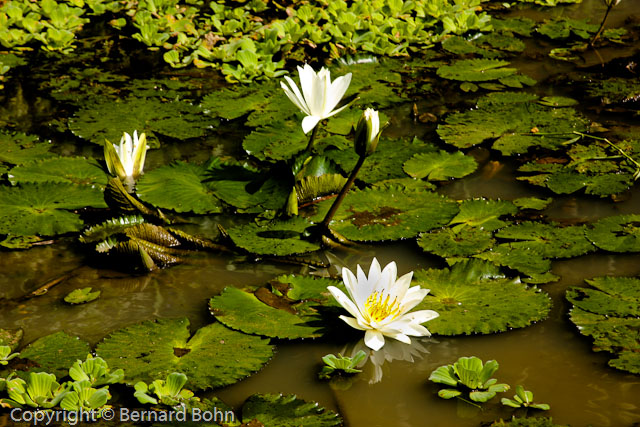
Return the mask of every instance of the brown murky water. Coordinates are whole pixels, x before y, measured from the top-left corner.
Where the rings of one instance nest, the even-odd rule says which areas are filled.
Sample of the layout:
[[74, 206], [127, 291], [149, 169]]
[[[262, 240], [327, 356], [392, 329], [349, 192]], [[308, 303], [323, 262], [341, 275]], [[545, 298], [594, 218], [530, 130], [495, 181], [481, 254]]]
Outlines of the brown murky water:
[[[417, 340], [410, 351], [414, 361], [402, 360], [403, 352], [390, 346], [388, 357], [401, 358], [375, 368], [369, 361], [363, 373], [346, 382], [335, 384], [317, 380], [321, 357], [328, 353], [349, 352], [355, 344], [308, 340], [279, 344], [276, 355], [262, 371], [237, 384], [214, 393], [237, 409], [249, 395], [258, 392], [292, 393], [340, 412], [349, 427], [478, 426], [480, 422], [509, 417], [515, 412], [502, 407], [497, 397], [480, 409], [457, 400], [445, 401], [437, 397], [438, 386], [426, 380], [433, 369], [453, 362], [462, 356], [476, 355], [484, 360], [495, 359], [501, 364], [494, 377], [511, 385], [523, 384], [534, 393], [536, 401], [549, 403], [552, 409], [540, 415], [553, 416], [554, 422], [576, 426], [629, 426], [640, 423], [640, 377], [607, 368], [608, 355], [591, 351], [590, 340], [581, 336], [568, 318], [569, 305], [563, 297], [568, 286], [583, 285], [584, 279], [605, 275], [640, 275], [640, 255], [612, 255], [599, 253], [553, 263], [553, 272], [561, 277], [561, 281], [541, 286], [554, 300], [549, 319], [530, 327], [494, 335]], [[0, 328], [24, 328], [24, 344], [61, 329], [94, 343], [115, 329], [144, 320], [188, 316], [193, 330], [213, 320], [207, 310], [207, 300], [225, 287], [262, 284], [281, 273], [301, 273], [301, 268], [281, 264], [244, 262], [229, 255], [202, 254], [179, 266], [142, 276], [132, 276], [87, 265], [78, 247], [71, 242], [24, 251], [4, 252], [0, 258], [0, 299], [14, 299], [0, 304]], [[441, 192], [455, 199], [478, 197], [512, 199], [518, 197], [548, 195], [514, 179], [512, 166], [487, 158], [488, 153], [480, 149], [474, 153], [484, 163], [476, 174], [442, 188]], [[640, 190], [636, 189], [625, 202], [614, 204], [607, 200], [583, 197], [557, 197], [545, 213], [551, 221], [590, 221], [609, 215], [640, 212]], [[346, 262], [352, 269], [359, 262], [367, 266], [374, 252], [383, 265], [395, 259], [401, 274], [410, 270], [439, 266], [438, 261], [422, 254], [413, 243], [372, 247], [369, 255], [359, 258], [349, 257]], [[102, 290], [102, 296], [97, 302], [76, 306], [65, 305], [61, 299], [71, 290], [87, 286]], [[591, 0], [579, 5], [555, 9], [550, 13], [573, 17], [599, 16], [603, 9], [599, 1]], [[572, 66], [558, 63], [533, 64], [514, 61], [515, 65], [532, 77], [542, 79]], [[640, 0], [624, 0], [610, 15], [609, 26], [619, 25], [633, 13], [640, 15]], [[44, 295], [19, 302], [14, 300], [63, 275], [67, 278]], [[214, 229], [216, 220], [212, 218], [189, 230], [207, 235]], [[149, 153], [149, 165], [165, 163], [167, 153]], [[627, 54], [628, 46], [602, 52], [603, 57]], [[533, 18], [549, 17], [546, 12], [529, 12]], [[396, 122], [396, 131], [404, 126], [399, 118]]]

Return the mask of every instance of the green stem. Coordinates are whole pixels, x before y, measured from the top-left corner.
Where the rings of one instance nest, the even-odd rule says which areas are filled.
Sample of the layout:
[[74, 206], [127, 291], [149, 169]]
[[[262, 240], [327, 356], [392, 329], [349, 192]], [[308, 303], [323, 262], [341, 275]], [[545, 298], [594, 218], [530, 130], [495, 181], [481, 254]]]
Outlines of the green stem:
[[613, 3], [611, 3], [607, 8], [607, 9], [604, 16], [599, 28], [597, 32], [592, 39], [589, 44], [590, 47], [593, 47], [594, 44], [603, 31], [605, 24], [607, 18], [610, 12], [613, 7]]
[[320, 126], [320, 121], [313, 129], [307, 146], [305, 150], [306, 152], [311, 153], [317, 133], [318, 129]]
[[323, 233], [329, 229], [329, 223], [330, 223], [347, 193], [353, 184], [358, 173], [364, 163], [366, 156], [360, 156], [355, 166], [338, 196], [327, 213], [320, 226], [320, 229]]
[[572, 132], [582, 137], [586, 137], [606, 142], [608, 144], [619, 152], [623, 156], [635, 166], [637, 170], [640, 170], [640, 163], [627, 154], [624, 150], [614, 144], [606, 138], [598, 137], [591, 135], [586, 134], [576, 131]]

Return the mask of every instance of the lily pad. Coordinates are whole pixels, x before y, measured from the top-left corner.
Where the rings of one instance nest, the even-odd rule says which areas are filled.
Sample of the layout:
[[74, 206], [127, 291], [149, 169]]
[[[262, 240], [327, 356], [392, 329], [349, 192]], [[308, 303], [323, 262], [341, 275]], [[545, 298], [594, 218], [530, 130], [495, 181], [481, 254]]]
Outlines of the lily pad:
[[583, 39], [589, 39], [598, 29], [598, 24], [590, 24], [587, 19], [579, 20], [562, 17], [544, 23], [537, 28], [537, 32], [552, 39], [562, 39], [570, 37], [572, 34]]
[[265, 339], [231, 330], [219, 323], [214, 323], [201, 328], [192, 336], [189, 331], [189, 320], [184, 319], [161, 319], [145, 322], [114, 332], [97, 345], [96, 350], [97, 354], [108, 362], [110, 369], [123, 369], [126, 373], [127, 384], [134, 384], [139, 381], [150, 382], [157, 379], [165, 379], [171, 372], [181, 372], [188, 376], [187, 389], [198, 390], [224, 386], [232, 384], [257, 371], [272, 357], [273, 347]]
[[342, 420], [340, 416], [334, 412], [321, 407], [315, 402], [308, 402], [298, 398], [296, 395], [257, 394], [250, 397], [244, 404], [242, 410], [242, 417], [244, 422], [249, 424], [250, 421], [255, 419], [264, 426], [293, 427], [330, 427], [342, 425]]
[[369, 106], [375, 105], [379, 108], [384, 108], [397, 103], [406, 102], [406, 97], [398, 93], [394, 86], [400, 87], [402, 82], [401, 75], [397, 72], [398, 66], [397, 62], [387, 61], [389, 62], [376, 62], [360, 63], [348, 65], [342, 65], [331, 72], [337, 76], [344, 75], [349, 72], [352, 73], [351, 83], [346, 93], [347, 98], [356, 94], [359, 98], [358, 105]]
[[558, 224], [552, 223], [547, 224], [532, 222], [524, 222], [519, 224], [510, 226], [499, 230], [495, 235], [497, 238], [515, 240], [509, 244], [512, 249], [524, 249], [533, 251], [545, 258], [569, 258], [582, 255], [595, 250], [594, 246], [585, 236], [585, 226], [572, 226], [562, 227]]
[[616, 103], [623, 103], [640, 99], [640, 83], [635, 79], [627, 79], [618, 77], [615, 77], [604, 80], [591, 80], [587, 83], [586, 92], [590, 97], [599, 98], [601, 103], [606, 105]]
[[270, 283], [270, 287], [262, 287], [253, 292], [248, 292], [232, 287], [225, 288], [220, 296], [213, 297], [209, 303], [210, 310], [220, 322], [231, 328], [247, 333], [256, 334], [276, 338], [296, 339], [301, 338], [312, 338], [322, 336], [326, 325], [323, 322], [317, 307], [334, 301], [327, 291], [327, 285], [340, 286], [339, 282], [328, 279], [308, 277], [286, 276], [280, 276]]
[[512, 200], [513, 204], [517, 206], [520, 209], [525, 209], [542, 210], [546, 208], [553, 200], [552, 198], [542, 199], [534, 197], [522, 197], [524, 198], [519, 198]]
[[44, 159], [53, 156], [49, 151], [51, 144], [47, 142], [41, 142], [36, 136], [19, 133], [0, 131], [0, 163], [6, 163], [14, 165], [20, 165], [31, 161]]
[[104, 169], [96, 160], [77, 157], [59, 157], [57, 158], [51, 158], [24, 164], [11, 169], [8, 175], [10, 180], [13, 185], [26, 182], [33, 183], [49, 182], [56, 183], [68, 183], [80, 185], [96, 185], [103, 188], [107, 185], [108, 176]]
[[70, 304], [81, 304], [93, 301], [100, 297], [101, 291], [97, 291], [93, 292], [91, 287], [82, 288], [76, 289], [68, 294], [64, 297], [64, 301]]
[[447, 117], [444, 124], [438, 126], [437, 132], [444, 141], [459, 148], [467, 148], [495, 138], [492, 146], [506, 155], [524, 153], [534, 147], [555, 150], [563, 147], [562, 143], [575, 137], [574, 131], [582, 131], [586, 129], [587, 121], [571, 108], [556, 108], [543, 106], [533, 102], [530, 98], [507, 94], [498, 94], [494, 96], [490, 95], [478, 101], [478, 109], [452, 114]]
[[212, 191], [202, 182], [207, 176], [206, 169], [202, 166], [178, 161], [169, 165], [161, 167], [144, 174], [137, 183], [137, 193], [141, 200], [161, 208], [172, 209], [178, 212], [192, 212], [197, 214], [218, 213], [222, 211], [222, 205], [218, 198], [214, 196]]
[[529, 287], [516, 280], [508, 279], [492, 264], [478, 260], [465, 260], [455, 264], [449, 269], [416, 270], [414, 282], [431, 291], [416, 309], [431, 309], [439, 313], [439, 317], [430, 321], [428, 327], [432, 333], [441, 335], [480, 334], [488, 334], [528, 326], [547, 317], [551, 304], [549, 296], [535, 287]]
[[83, 222], [78, 215], [67, 210], [87, 207], [106, 208], [102, 192], [97, 188], [67, 184], [43, 183], [45, 184], [25, 184], [18, 187], [0, 187], [0, 206], [3, 206], [0, 216], [0, 234], [11, 234], [27, 236], [35, 235], [49, 236], [82, 230]]
[[491, 59], [466, 59], [457, 61], [449, 65], [445, 65], [438, 68], [437, 73], [440, 77], [454, 80], [475, 82], [495, 80], [515, 74], [518, 70], [514, 68], [504, 68], [510, 63], [506, 61]]
[[71, 336], [63, 332], [56, 333], [42, 337], [33, 342], [20, 351], [20, 357], [32, 361], [36, 366], [28, 369], [33, 372], [46, 372], [55, 374], [59, 379], [67, 375], [69, 369], [78, 359], [85, 360], [87, 355], [91, 351], [88, 343], [76, 337]]
[[480, 199], [469, 199], [464, 201], [460, 205], [460, 212], [451, 220], [450, 225], [455, 225], [454, 230], [459, 230], [466, 226], [475, 227], [489, 231], [493, 231], [508, 224], [498, 218], [502, 216], [516, 214], [518, 210], [512, 202], [507, 201]]
[[573, 305], [570, 314], [571, 321], [575, 324], [582, 335], [589, 336], [594, 339], [594, 351], [609, 351], [617, 356], [608, 362], [610, 366], [640, 375], [640, 341], [639, 337], [640, 329], [640, 279], [625, 277], [599, 277], [588, 281], [592, 288], [586, 288], [572, 287], [567, 292], [567, 298]]
[[590, 240], [598, 247], [605, 250], [613, 252], [640, 252], [640, 215], [620, 215], [603, 218], [591, 225], [586, 231], [586, 237]]
[[299, 122], [291, 121], [281, 121], [279, 122], [271, 123], [255, 130], [246, 137], [243, 142], [243, 147], [247, 153], [261, 160], [283, 160], [288, 159], [298, 152], [304, 149], [308, 143], [309, 136], [305, 135]]
[[252, 223], [231, 228], [227, 230], [231, 239], [236, 246], [254, 254], [284, 256], [311, 252], [321, 249], [318, 243], [306, 239], [305, 232], [312, 224], [305, 219], [300, 217], [295, 217], [285, 221], [277, 220], [263, 226]]
[[[414, 237], [418, 234], [446, 224], [451, 220], [459, 210], [454, 202], [433, 192], [427, 191], [414, 191], [390, 187], [382, 189], [351, 190], [344, 199], [331, 224], [331, 228], [348, 239], [356, 241], [372, 241], [395, 240]], [[312, 217], [314, 221], [321, 222], [334, 200], [321, 201], [317, 206], [318, 212]]]
[[480, 253], [485, 251], [492, 247], [495, 242], [490, 231], [477, 227], [465, 227], [458, 230], [447, 228], [420, 234], [418, 241], [418, 245], [425, 251], [443, 257], [462, 257]]
[[477, 164], [474, 158], [470, 156], [466, 156], [461, 152], [449, 153], [445, 151], [441, 151], [438, 153], [430, 153], [416, 154], [404, 164], [403, 168], [406, 173], [412, 177], [419, 179], [426, 178], [431, 181], [444, 180], [451, 178], [461, 178], [474, 172], [477, 168]]
[[131, 133], [135, 130], [146, 133], [151, 146], [159, 147], [159, 136], [164, 136], [181, 140], [205, 136], [216, 123], [211, 118], [204, 115], [199, 107], [182, 101], [164, 102], [157, 98], [142, 99], [132, 97], [115, 101], [109, 100], [89, 105], [78, 111], [69, 121], [69, 127], [74, 134], [91, 142], [102, 145], [106, 139], [113, 143], [117, 143], [125, 132]]
[[497, 265], [507, 267], [532, 277], [538, 277], [542, 274], [547, 273], [551, 268], [551, 263], [550, 259], [544, 257], [534, 249], [529, 248], [525, 245], [520, 245], [516, 248], [510, 243], [503, 243], [492, 247], [489, 251], [474, 255], [477, 258], [489, 261]]

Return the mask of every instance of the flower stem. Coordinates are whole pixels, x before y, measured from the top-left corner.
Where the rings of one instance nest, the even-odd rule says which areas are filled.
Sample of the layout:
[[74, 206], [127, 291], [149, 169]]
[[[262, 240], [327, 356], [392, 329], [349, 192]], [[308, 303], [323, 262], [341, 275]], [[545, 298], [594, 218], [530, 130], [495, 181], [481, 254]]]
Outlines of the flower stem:
[[362, 155], [359, 158], [347, 181], [341, 190], [341, 191], [332, 205], [330, 209], [325, 216], [320, 226], [320, 230], [323, 232], [328, 231], [330, 223], [342, 202], [350, 188], [351, 188], [359, 171], [364, 163], [366, 156]]
[[319, 123], [314, 127], [307, 146], [305, 150], [306, 152], [311, 153], [311, 152], [313, 148], [318, 129], [320, 127], [320, 123]]
[[606, 138], [598, 137], [591, 135], [586, 134], [576, 131], [572, 132], [582, 137], [586, 137], [606, 142], [608, 144], [615, 149], [624, 157], [636, 167], [636, 173], [634, 177], [638, 175], [640, 171], [640, 163], [634, 159], [629, 155], [622, 149], [610, 141]]
[[610, 12], [614, 5], [612, 2], [611, 4], [607, 6], [607, 9], [605, 13], [599, 28], [597, 32], [592, 39], [589, 44], [590, 47], [593, 47], [595, 42], [596, 41], [603, 31], [605, 24], [607, 18]]

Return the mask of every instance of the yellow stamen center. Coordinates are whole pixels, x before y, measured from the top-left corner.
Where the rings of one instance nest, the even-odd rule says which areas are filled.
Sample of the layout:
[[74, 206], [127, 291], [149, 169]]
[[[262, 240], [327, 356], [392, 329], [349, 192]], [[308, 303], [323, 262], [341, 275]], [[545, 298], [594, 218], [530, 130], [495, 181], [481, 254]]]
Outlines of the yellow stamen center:
[[366, 299], [364, 306], [371, 320], [378, 322], [386, 319], [391, 316], [392, 319], [398, 316], [400, 312], [400, 304], [398, 303], [396, 298], [390, 301], [390, 295], [386, 295], [386, 298], [382, 293], [374, 292]]

